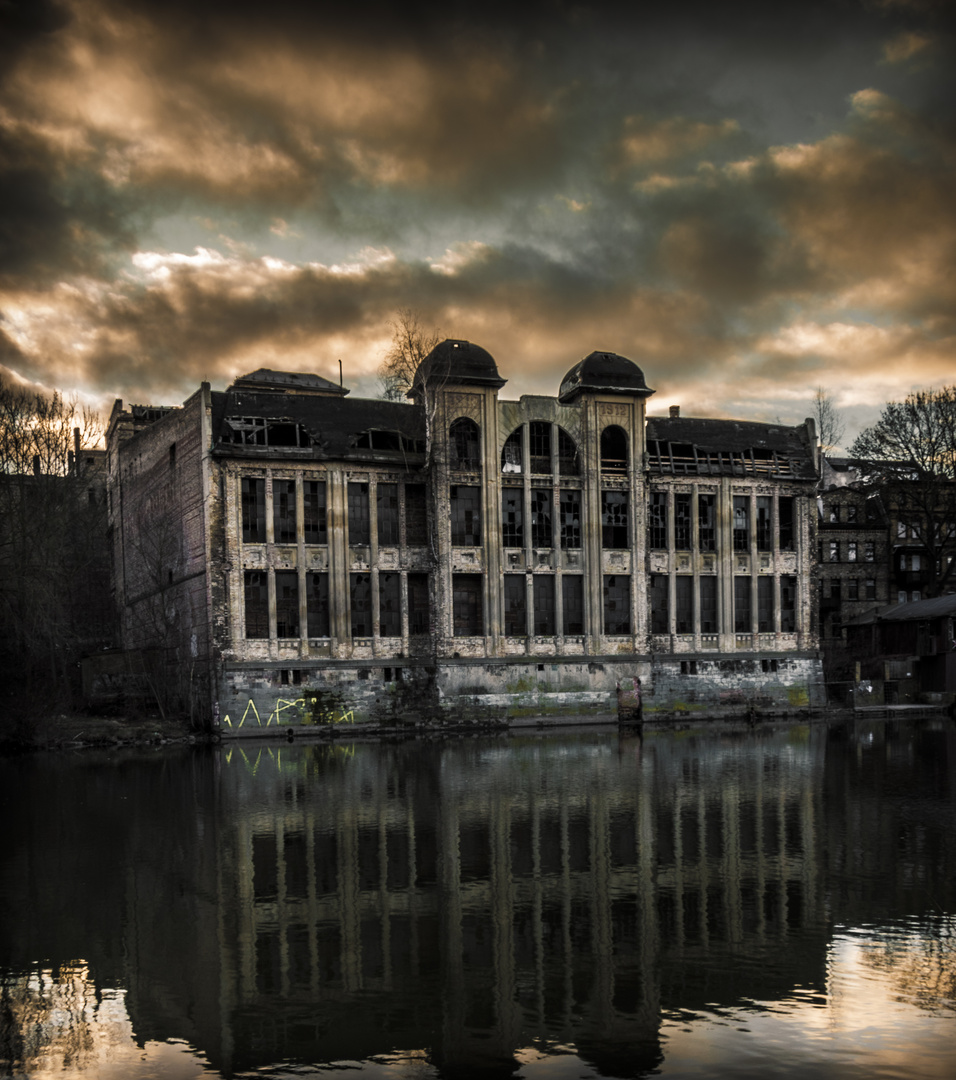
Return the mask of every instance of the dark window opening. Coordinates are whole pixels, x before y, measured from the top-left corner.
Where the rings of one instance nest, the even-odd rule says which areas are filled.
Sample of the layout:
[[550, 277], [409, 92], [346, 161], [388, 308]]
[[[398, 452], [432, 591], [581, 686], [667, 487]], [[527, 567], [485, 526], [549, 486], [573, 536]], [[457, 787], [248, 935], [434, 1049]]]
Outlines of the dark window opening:
[[273, 511], [274, 539], [275, 543], [295, 543], [297, 539], [296, 516], [296, 485], [294, 480], [281, 480], [275, 479], [273, 483]]
[[523, 447], [523, 429], [518, 427], [507, 439], [503, 447], [501, 457], [501, 472], [506, 473], [520, 474], [523, 469], [522, 453]]
[[409, 631], [410, 635], [420, 635], [429, 633], [429, 598], [428, 575], [423, 573], [409, 573], [408, 578], [408, 609]]
[[427, 534], [427, 512], [426, 489], [425, 484], [406, 484], [404, 488], [405, 508], [405, 522], [406, 544], [410, 546], [424, 546], [428, 543]]
[[772, 551], [772, 498], [768, 496], [758, 496], [756, 500], [756, 541], [757, 549], [761, 551]]
[[701, 551], [712, 552], [716, 550], [716, 533], [715, 496], [701, 493], [698, 497], [698, 525], [699, 547]]
[[304, 486], [303, 499], [304, 520], [303, 518], [304, 538], [306, 544], [327, 544], [326, 483], [322, 481], [306, 481]]
[[309, 435], [298, 423], [281, 420], [272, 420], [262, 417], [232, 417], [225, 421], [222, 442], [249, 446], [308, 447], [313, 444]]
[[450, 454], [450, 468], [459, 471], [471, 471], [480, 468], [480, 433], [477, 424], [472, 420], [465, 418], [460, 418], [452, 423], [449, 430]]
[[667, 538], [667, 493], [660, 491], [652, 491], [649, 512], [649, 544], [652, 549], [666, 549], [668, 545]]
[[696, 660], [690, 660], [688, 661], [681, 661], [680, 671], [682, 675], [698, 675], [698, 665]]
[[323, 638], [330, 636], [329, 581], [329, 574], [322, 572], [307, 572], [306, 577], [307, 632], [309, 638]]
[[251, 478], [243, 478], [241, 484], [241, 500], [243, 541], [247, 543], [265, 543], [265, 483], [263, 479]]
[[847, 579], [846, 584], [847, 600], [859, 600], [859, 584], [858, 579]]
[[764, 673], [776, 673], [778, 670], [778, 663], [777, 659], [761, 659], [761, 668]]
[[691, 550], [692, 544], [691, 494], [676, 494], [674, 510], [675, 522], [675, 546], [677, 550]]
[[577, 549], [581, 547], [581, 494], [579, 490], [563, 489], [560, 492], [560, 542], [563, 549]]
[[379, 573], [379, 633], [381, 637], [400, 637], [402, 632], [401, 621], [401, 579], [398, 573]]
[[558, 467], [560, 475], [567, 476], [576, 476], [580, 474], [580, 463], [577, 445], [570, 435], [561, 428], [558, 428]]
[[757, 602], [758, 632], [767, 633], [774, 631], [773, 606], [773, 580], [769, 577], [759, 577], [757, 583], [758, 587]]
[[452, 544], [456, 546], [479, 546], [481, 542], [481, 515], [480, 511], [481, 489], [476, 486], [453, 485], [450, 490], [451, 532]]
[[523, 515], [522, 511], [523, 499], [523, 488], [503, 488], [502, 493], [502, 543], [504, 547], [522, 547], [524, 542], [523, 537]]
[[531, 494], [531, 520], [532, 546], [536, 548], [553, 548], [552, 508], [553, 504], [553, 495], [551, 489], [532, 489]]
[[372, 637], [372, 609], [371, 580], [368, 574], [351, 573], [350, 578], [350, 591], [351, 633], [353, 637]]
[[267, 639], [269, 635], [268, 592], [266, 571], [244, 571], [245, 637], [252, 639]]
[[651, 633], [662, 634], [669, 633], [669, 608], [668, 579], [666, 575], [655, 574], [650, 577], [649, 594], [651, 609]]
[[750, 501], [749, 496], [733, 496], [733, 546], [735, 551], [750, 551]]
[[875, 579], [865, 579], [865, 599], [869, 600], [877, 598], [877, 583]]
[[349, 483], [347, 489], [349, 542], [350, 546], [365, 545], [370, 544], [370, 512], [369, 485], [365, 483]]
[[555, 632], [555, 580], [553, 576], [547, 575], [534, 575], [533, 580], [534, 634], [540, 636], [553, 636]]
[[455, 636], [478, 636], [483, 634], [482, 589], [483, 579], [481, 575], [467, 574], [455, 574], [452, 581], [453, 601], [453, 628]]
[[529, 439], [530, 473], [535, 474], [548, 474], [552, 473], [551, 452], [551, 424], [543, 422], [530, 422], [529, 427]]
[[563, 622], [563, 633], [567, 635], [580, 635], [584, 633], [584, 602], [583, 577], [579, 575], [563, 575], [562, 580]]
[[752, 583], [750, 577], [738, 576], [734, 578], [734, 628], [737, 633], [749, 633], [752, 629], [752, 615], [751, 611]]
[[718, 594], [716, 577], [707, 576], [699, 578], [700, 612], [700, 628], [702, 633], [717, 633], [719, 629], [718, 620]]
[[794, 633], [796, 628], [796, 577], [792, 575], [785, 575], [780, 577], [781, 607], [781, 631], [785, 633]]
[[693, 577], [684, 575], [675, 578], [676, 634], [692, 634], [694, 629], [693, 610]]
[[622, 575], [605, 575], [604, 580], [603, 596], [604, 602], [604, 634], [609, 635], [620, 635], [631, 634], [630, 598], [630, 578]]
[[509, 636], [525, 636], [527, 632], [526, 593], [526, 580], [524, 575], [506, 574], [504, 580], [505, 634]]
[[628, 495], [626, 491], [614, 490], [603, 490], [602, 495], [602, 546], [606, 549], [625, 549], [629, 546], [628, 511]]
[[299, 638], [299, 587], [297, 571], [275, 571], [275, 578], [277, 634], [277, 638]]
[[169, 445], [169, 453], [168, 462], [170, 470], [176, 468], [176, 451], [177, 449], [175, 441]]
[[602, 431], [600, 448], [601, 454], [601, 472], [607, 474], [626, 475], [628, 460], [628, 442], [626, 432], [619, 426], [610, 426]]
[[779, 532], [779, 543], [781, 550], [794, 550], [794, 501], [792, 497], [779, 497], [778, 502]]
[[400, 530], [398, 486], [391, 483], [385, 484], [379, 483], [377, 487], [377, 518], [378, 540], [379, 546], [398, 546], [400, 541]]

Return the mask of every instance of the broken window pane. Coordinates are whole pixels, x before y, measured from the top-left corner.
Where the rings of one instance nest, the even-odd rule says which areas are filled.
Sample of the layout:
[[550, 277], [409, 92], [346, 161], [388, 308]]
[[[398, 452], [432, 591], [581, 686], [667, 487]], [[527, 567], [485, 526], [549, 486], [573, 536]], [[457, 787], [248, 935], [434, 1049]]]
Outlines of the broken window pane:
[[465, 418], [460, 418], [452, 423], [449, 432], [450, 468], [456, 470], [473, 470], [480, 467], [480, 434], [477, 424], [472, 420]]
[[328, 544], [326, 509], [326, 485], [324, 481], [307, 481], [304, 486], [304, 519], [303, 523], [305, 544]]
[[532, 489], [531, 494], [531, 514], [532, 546], [538, 548], [549, 548], [553, 546], [552, 514], [553, 497], [551, 489]]
[[677, 550], [690, 550], [692, 545], [691, 495], [677, 493], [675, 497], [674, 511], [675, 515], [675, 546]]
[[620, 426], [611, 426], [602, 430], [600, 447], [601, 457], [601, 472], [607, 474], [615, 474], [619, 475], [627, 473], [628, 442], [626, 432]]
[[269, 638], [268, 598], [267, 575], [265, 571], [244, 571], [245, 638], [264, 639]]
[[298, 575], [297, 571], [275, 571], [277, 638], [299, 638], [299, 596]]
[[772, 551], [772, 498], [768, 496], [758, 496], [756, 500], [756, 541], [757, 549], [761, 551]]
[[735, 551], [750, 551], [750, 496], [733, 496], [733, 545]]
[[561, 547], [565, 549], [577, 549], [581, 547], [581, 492], [573, 489], [562, 489], [560, 493], [560, 513]]
[[296, 518], [296, 485], [294, 480], [281, 480], [275, 479], [273, 483], [274, 539], [275, 543], [295, 543], [297, 539]]
[[479, 546], [481, 542], [481, 516], [480, 512], [481, 500], [481, 489], [476, 486], [453, 485], [450, 492], [451, 526], [452, 544], [456, 546]]
[[698, 497], [698, 525], [699, 545], [700, 551], [716, 551], [716, 543], [715, 496], [701, 493]]
[[502, 543], [504, 547], [523, 547], [523, 523], [522, 518], [523, 488], [502, 488]]
[[602, 546], [606, 549], [625, 549], [629, 546], [628, 511], [628, 492], [620, 490], [603, 490], [602, 495]]
[[243, 478], [241, 484], [242, 531], [244, 543], [264, 543], [266, 538], [265, 533], [265, 480], [260, 478]]
[[513, 473], [520, 474], [523, 468], [522, 457], [523, 429], [519, 427], [510, 434], [503, 447], [501, 458], [501, 468], [503, 473]]
[[351, 546], [370, 544], [370, 522], [369, 485], [365, 483], [350, 482], [347, 489], [349, 542]]
[[652, 491], [649, 512], [649, 544], [652, 549], [666, 549], [668, 545], [667, 540], [667, 493], [662, 491]]
[[558, 428], [558, 459], [559, 473], [564, 476], [577, 476], [580, 472], [580, 462], [576, 444], [570, 435], [561, 428]]

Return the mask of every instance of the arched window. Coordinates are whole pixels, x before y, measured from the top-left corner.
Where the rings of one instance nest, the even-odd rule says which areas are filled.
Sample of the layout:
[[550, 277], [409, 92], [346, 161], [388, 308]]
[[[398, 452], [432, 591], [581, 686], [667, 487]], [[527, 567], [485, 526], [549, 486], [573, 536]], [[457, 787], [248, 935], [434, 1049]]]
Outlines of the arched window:
[[503, 446], [501, 458], [501, 473], [522, 473], [522, 457], [523, 430], [520, 426], [511, 433]]
[[450, 466], [451, 470], [470, 471], [480, 468], [480, 433], [477, 424], [472, 420], [465, 418], [459, 418], [452, 423], [449, 430], [449, 446]]
[[619, 426], [610, 426], [601, 433], [601, 472], [607, 474], [627, 475], [628, 443], [626, 432]]
[[580, 474], [580, 465], [577, 447], [574, 440], [564, 429], [558, 427], [558, 457], [559, 473], [563, 476], [576, 476]]

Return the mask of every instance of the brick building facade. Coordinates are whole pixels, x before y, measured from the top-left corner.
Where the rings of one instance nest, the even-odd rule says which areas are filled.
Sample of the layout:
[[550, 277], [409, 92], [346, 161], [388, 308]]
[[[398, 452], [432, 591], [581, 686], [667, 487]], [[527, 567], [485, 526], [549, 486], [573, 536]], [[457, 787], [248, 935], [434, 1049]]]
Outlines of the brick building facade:
[[107, 437], [115, 588], [126, 648], [152, 651], [175, 674], [178, 690], [228, 731], [290, 724], [473, 715], [492, 718], [613, 715], [616, 681], [640, 676], [649, 714], [752, 706], [794, 709], [823, 700], [812, 600], [817, 462], [812, 422], [798, 427], [645, 415], [650, 390], [639, 367], [615, 354], [593, 353], [567, 373], [556, 397], [498, 398], [504, 381], [488, 352], [466, 341], [441, 342], [419, 369], [407, 403], [347, 398], [347, 390], [314, 375], [259, 370], [219, 394], [205, 384], [178, 409], [114, 406]]

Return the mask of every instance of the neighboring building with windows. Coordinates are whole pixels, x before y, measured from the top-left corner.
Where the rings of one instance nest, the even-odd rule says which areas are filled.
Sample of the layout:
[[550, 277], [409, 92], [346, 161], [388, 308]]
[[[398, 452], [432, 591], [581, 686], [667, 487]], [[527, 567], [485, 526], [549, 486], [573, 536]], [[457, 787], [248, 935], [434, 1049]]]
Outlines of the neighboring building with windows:
[[613, 712], [617, 679], [642, 677], [647, 713], [748, 706], [800, 707], [822, 701], [817, 639], [811, 611], [817, 465], [812, 421], [798, 427], [684, 418], [646, 418], [650, 390], [639, 367], [616, 354], [594, 352], [566, 374], [557, 397], [498, 398], [505, 382], [488, 352], [469, 342], [447, 340], [419, 368], [408, 404], [347, 398], [348, 391], [317, 376], [259, 370], [219, 394], [204, 385], [178, 410], [114, 407], [107, 436], [115, 583], [126, 648], [160, 650], [227, 730], [278, 723], [377, 719], [389, 715], [603, 715]]

